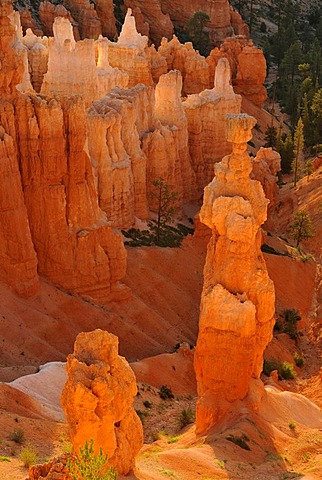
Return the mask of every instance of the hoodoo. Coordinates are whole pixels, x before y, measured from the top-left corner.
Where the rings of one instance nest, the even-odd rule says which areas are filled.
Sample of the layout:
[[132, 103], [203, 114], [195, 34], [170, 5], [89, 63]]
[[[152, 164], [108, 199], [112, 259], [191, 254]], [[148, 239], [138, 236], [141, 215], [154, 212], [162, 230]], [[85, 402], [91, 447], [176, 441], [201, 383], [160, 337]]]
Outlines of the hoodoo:
[[135, 457], [143, 444], [143, 434], [141, 422], [132, 405], [135, 396], [137, 392], [136, 382], [134, 374], [124, 357], [118, 356], [118, 338], [113, 335], [101, 330], [78, 334], [74, 347], [74, 353], [67, 358], [67, 368], [68, 378], [62, 394], [62, 404], [69, 426], [72, 443], [76, 452], [91, 438], [96, 452], [102, 447], [103, 452], [108, 455], [108, 463], [116, 468], [119, 474], [126, 474], [133, 468]]
[[234, 409], [234, 402], [244, 399], [251, 392], [260, 395], [261, 385], [259, 378], [262, 368], [264, 350], [271, 338], [274, 319], [274, 286], [268, 276], [264, 259], [260, 249], [262, 239], [261, 226], [266, 219], [268, 201], [259, 182], [249, 179], [252, 167], [246, 144], [252, 138], [251, 129], [256, 123], [255, 119], [245, 114], [227, 115], [227, 138], [233, 145], [233, 152], [215, 166], [215, 179], [205, 188], [204, 201], [200, 215], [201, 221], [212, 229], [212, 237], [208, 246], [200, 311], [199, 332], [195, 356], [195, 367], [198, 389], [198, 398], [196, 420], [197, 433], [208, 431], [220, 419]]

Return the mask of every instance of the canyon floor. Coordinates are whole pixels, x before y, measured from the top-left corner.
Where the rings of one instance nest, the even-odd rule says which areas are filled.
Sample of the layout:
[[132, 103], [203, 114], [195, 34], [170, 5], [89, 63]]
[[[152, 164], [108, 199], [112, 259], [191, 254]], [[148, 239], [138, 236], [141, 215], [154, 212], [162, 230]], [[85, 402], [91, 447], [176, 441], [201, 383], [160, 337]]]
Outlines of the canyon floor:
[[[186, 238], [181, 247], [175, 249], [151, 247], [128, 248], [128, 271], [124, 282], [132, 291], [132, 297], [124, 301], [98, 306], [55, 288], [43, 279], [40, 294], [32, 300], [23, 300], [4, 287], [0, 287], [1, 314], [0, 325], [2, 343], [0, 353], [0, 381], [9, 382], [27, 374], [36, 374], [41, 364], [54, 361], [64, 361], [73, 348], [73, 343], [78, 332], [101, 328], [120, 336], [120, 353], [130, 361], [137, 376], [139, 394], [135, 400], [135, 407], [143, 420], [146, 442], [137, 459], [135, 472], [128, 479], [199, 479], [203, 480], [230, 479], [282, 480], [300, 478], [307, 480], [316, 480], [322, 477], [322, 398], [320, 370], [322, 346], [319, 277], [319, 265], [321, 246], [319, 202], [321, 169], [309, 179], [303, 179], [295, 191], [286, 186], [281, 189], [281, 200], [271, 234], [267, 235], [265, 242], [281, 254], [293, 250], [282, 234], [296, 204], [315, 212], [313, 219], [318, 233], [307, 245], [318, 262], [288, 256], [265, 254], [268, 270], [276, 289], [276, 317], [284, 310], [294, 308], [300, 311], [299, 335], [296, 342], [284, 333], [276, 333], [265, 354], [266, 358], [294, 362], [295, 351], [304, 358], [303, 368], [296, 367], [296, 379], [275, 383], [272, 378], [263, 377], [267, 388], [255, 414], [242, 406], [238, 415], [219, 425], [206, 436], [196, 436], [193, 423], [180, 430], [180, 414], [185, 408], [195, 409], [196, 391], [191, 347], [196, 343], [199, 303], [202, 285], [202, 273], [208, 236], [202, 234]], [[30, 382], [28, 395], [7, 383], [0, 383], [0, 479], [5, 480], [24, 480], [28, 474], [18, 456], [23, 445], [32, 445], [37, 452], [40, 463], [70, 448], [66, 424], [51, 420], [48, 412], [53, 405], [58, 405], [62, 379], [51, 377], [38, 398]], [[166, 384], [174, 392], [174, 399], [162, 400], [158, 393], [160, 386]], [[21, 445], [10, 439], [19, 428], [24, 431], [24, 441]], [[234, 442], [238, 438], [244, 439], [251, 450], [244, 450]], [[186, 342], [185, 348], [174, 353], [176, 344]], [[49, 410], [44, 409], [45, 397]]]

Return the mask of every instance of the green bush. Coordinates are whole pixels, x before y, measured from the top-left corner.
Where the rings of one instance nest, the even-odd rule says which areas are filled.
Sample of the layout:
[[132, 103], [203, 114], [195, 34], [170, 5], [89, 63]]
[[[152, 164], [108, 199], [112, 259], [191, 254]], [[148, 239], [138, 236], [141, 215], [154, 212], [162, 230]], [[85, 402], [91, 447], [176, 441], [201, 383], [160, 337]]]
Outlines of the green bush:
[[164, 400], [167, 399], [174, 399], [174, 394], [173, 394], [171, 389], [165, 385], [162, 385], [158, 393], [159, 393], [160, 398]]
[[294, 379], [296, 374], [295, 375], [294, 367], [291, 363], [284, 361], [285, 362], [280, 362], [277, 360], [273, 359], [271, 360], [264, 360], [263, 370], [263, 374], [267, 376], [270, 376], [271, 372], [275, 370], [277, 370], [279, 379]]
[[14, 442], [19, 444], [23, 443], [24, 439], [24, 433], [23, 429], [17, 429], [9, 435], [9, 439]]
[[144, 408], [151, 409], [153, 405], [152, 402], [151, 402], [147, 400], [146, 399], [143, 403], [143, 405], [146, 407]]
[[303, 367], [304, 363], [304, 361], [303, 357], [302, 357], [296, 352], [295, 351], [294, 358], [294, 359], [296, 366], [301, 367], [299, 368]]
[[296, 374], [295, 373], [293, 364], [285, 361], [281, 363], [279, 371], [279, 375], [284, 379], [294, 379]]
[[23, 463], [25, 467], [29, 468], [29, 466], [34, 465], [37, 461], [37, 454], [35, 450], [32, 446], [26, 446], [22, 448], [20, 454], [20, 459]]
[[282, 315], [284, 320], [283, 332], [289, 334], [289, 335], [292, 339], [296, 339], [298, 335], [297, 327], [297, 323], [301, 320], [301, 317], [297, 309], [288, 309], [283, 311]]
[[78, 455], [74, 455], [70, 457], [67, 463], [67, 469], [72, 480], [115, 480], [117, 476], [116, 470], [112, 467], [108, 468], [107, 465], [108, 456], [104, 454], [101, 447], [98, 454], [94, 454], [93, 439], [90, 440], [85, 442], [84, 447], [80, 448]]
[[178, 418], [179, 422], [180, 428], [184, 428], [185, 426], [194, 422], [195, 420], [195, 414], [192, 408], [190, 407], [186, 408], [188, 409], [183, 409], [180, 413]]
[[296, 423], [292, 421], [293, 422], [289, 422], [289, 428], [294, 431], [296, 429], [297, 425]]

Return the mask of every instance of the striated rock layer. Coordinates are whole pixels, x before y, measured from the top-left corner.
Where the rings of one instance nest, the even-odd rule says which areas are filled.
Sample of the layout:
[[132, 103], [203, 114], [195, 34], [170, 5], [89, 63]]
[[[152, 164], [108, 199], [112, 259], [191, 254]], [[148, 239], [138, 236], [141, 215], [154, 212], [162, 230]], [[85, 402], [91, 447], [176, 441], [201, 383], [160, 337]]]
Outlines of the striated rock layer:
[[231, 113], [240, 113], [241, 109], [241, 97], [235, 94], [230, 82], [230, 70], [228, 60], [224, 58], [219, 60], [216, 71], [214, 88], [210, 90], [204, 90], [200, 94], [190, 95], [183, 104], [187, 117], [188, 124], [189, 146], [194, 172], [195, 170], [198, 191], [200, 194], [213, 177], [213, 172], [214, 164], [231, 151], [231, 144], [226, 140], [227, 136], [226, 114]]
[[249, 178], [252, 168], [251, 160], [246, 150], [246, 143], [252, 138], [251, 129], [256, 123], [255, 118], [242, 114], [228, 116], [227, 137], [233, 145], [233, 152], [215, 166], [215, 179], [205, 188], [204, 201], [200, 214], [200, 220], [212, 229], [212, 237], [208, 245], [207, 256], [204, 272], [204, 283], [200, 309], [199, 332], [195, 355], [195, 367], [198, 390], [196, 425], [198, 433], [207, 431], [220, 419], [234, 409], [234, 402], [247, 398], [254, 409], [263, 389], [259, 378], [262, 370], [263, 353], [271, 338], [274, 320], [274, 286], [268, 276], [263, 256], [260, 249], [262, 240], [261, 225], [265, 222], [268, 201], [259, 182]]
[[78, 451], [88, 439], [93, 439], [95, 451], [98, 452], [100, 448], [108, 455], [108, 463], [116, 468], [119, 474], [126, 474], [134, 467], [135, 457], [143, 444], [143, 435], [142, 424], [133, 407], [133, 400], [137, 392], [135, 375], [125, 359], [118, 355], [118, 338], [113, 335], [101, 330], [96, 330], [88, 333], [82, 333], [77, 336], [74, 347], [74, 353], [67, 358], [67, 368], [68, 379], [64, 387], [61, 400], [69, 428], [74, 451]]
[[84, 103], [79, 97], [46, 99], [33, 95], [20, 97], [16, 103], [17, 138], [20, 152], [21, 172], [25, 200], [32, 237], [38, 259], [38, 271], [53, 282], [69, 290], [104, 301], [118, 290], [118, 281], [125, 275], [126, 261], [126, 253], [120, 236], [113, 232], [103, 213], [99, 208], [92, 170], [89, 158], [84, 149], [86, 140], [86, 115]]
[[261, 107], [267, 98], [267, 94], [266, 89], [263, 84], [266, 77], [266, 60], [262, 50], [254, 46], [252, 40], [247, 41], [245, 36], [241, 35], [225, 39], [221, 46], [212, 50], [206, 60], [209, 66], [209, 73], [210, 83], [212, 83], [216, 66], [220, 58], [227, 58], [230, 64], [232, 75], [232, 84], [236, 93], [243, 95], [258, 106]]

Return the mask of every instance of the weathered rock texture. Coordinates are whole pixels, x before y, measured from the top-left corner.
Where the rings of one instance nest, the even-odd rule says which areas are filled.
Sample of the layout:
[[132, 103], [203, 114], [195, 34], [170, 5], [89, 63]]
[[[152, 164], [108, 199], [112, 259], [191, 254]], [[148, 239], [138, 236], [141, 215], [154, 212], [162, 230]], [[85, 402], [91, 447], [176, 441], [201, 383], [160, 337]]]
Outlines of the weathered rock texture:
[[178, 206], [182, 206], [183, 203], [193, 200], [197, 198], [197, 193], [195, 179], [195, 174], [192, 168], [192, 164], [189, 150], [187, 124], [186, 116], [182, 105], [181, 98], [182, 78], [179, 71], [172, 71], [161, 76], [155, 92], [156, 100], [155, 106], [157, 118], [161, 121], [161, 126], [152, 133], [145, 135], [143, 142], [143, 149], [147, 156], [147, 180], [148, 200], [151, 208], [155, 210], [155, 206], [152, 201], [153, 182], [159, 178], [165, 179], [167, 184], [174, 188], [178, 195]]
[[168, 70], [176, 69], [180, 71], [183, 77], [183, 95], [199, 93], [209, 86], [209, 67], [204, 57], [195, 51], [191, 43], [181, 44], [175, 35], [171, 41], [163, 39], [157, 52], [166, 59]]
[[[80, 36], [77, 22], [74, 19], [69, 11], [61, 4], [55, 5], [49, 1], [45, 0], [46, 1], [41, 2], [39, 8], [39, 16], [41, 23], [44, 35], [52, 37], [54, 34], [53, 29], [53, 25], [56, 17], [62, 17], [68, 19], [73, 26], [73, 30], [74, 36], [77, 41], [80, 40]], [[34, 28], [31, 25], [30, 27], [35, 34]]]
[[26, 35], [22, 39], [23, 43], [27, 49], [28, 55], [28, 59], [30, 79], [33, 87], [36, 92], [39, 93], [42, 85], [44, 76], [47, 71], [48, 67], [48, 37], [39, 37], [34, 34], [31, 29], [27, 29]]
[[256, 123], [255, 119], [246, 115], [229, 115], [228, 120], [228, 139], [233, 145], [233, 152], [215, 166], [215, 179], [205, 188], [204, 201], [200, 214], [201, 221], [212, 229], [212, 237], [208, 245], [207, 256], [204, 272], [204, 285], [201, 302], [200, 313], [199, 332], [195, 355], [195, 367], [198, 389], [198, 398], [196, 420], [197, 432], [206, 432], [221, 418], [234, 409], [234, 402], [252, 396], [256, 387], [256, 395], [260, 397], [261, 387], [259, 378], [262, 368], [264, 350], [271, 338], [274, 319], [274, 286], [268, 276], [265, 263], [260, 249], [262, 236], [260, 227], [266, 220], [267, 201], [260, 183], [249, 178], [252, 167], [250, 158], [246, 151], [246, 142], [251, 139], [251, 129]]
[[215, 69], [219, 59], [223, 57], [228, 59], [230, 64], [232, 75], [232, 82], [235, 92], [244, 96], [260, 107], [262, 106], [267, 97], [266, 89], [263, 85], [266, 77], [266, 61], [262, 50], [254, 46], [251, 40], [247, 41], [246, 36], [237, 36], [230, 38], [226, 38], [222, 45], [218, 48], [213, 49], [207, 58], [207, 62], [209, 66], [209, 76], [211, 84], [213, 78]]
[[187, 117], [188, 123], [189, 145], [193, 168], [196, 175], [197, 187], [200, 194], [202, 194], [203, 188], [210, 182], [213, 177], [213, 172], [214, 164], [220, 160], [231, 151], [231, 144], [226, 140], [227, 136], [227, 130], [226, 115], [229, 113], [240, 113], [241, 107], [241, 97], [235, 94], [230, 83], [230, 71], [229, 64], [227, 59], [223, 58], [219, 60], [216, 71], [214, 88], [210, 90], [205, 90], [199, 94], [190, 95], [183, 104]]
[[25, 74], [25, 57], [21, 53], [26, 53], [17, 35], [18, 23], [10, 1], [0, 0], [0, 86], [1, 90], [0, 111], [0, 265], [0, 280], [9, 285], [18, 293], [25, 296], [35, 295], [38, 288], [37, 261], [31, 237], [21, 182], [16, 141], [16, 131], [14, 113], [14, 109], [11, 102], [15, 100], [19, 94], [17, 87], [23, 83]]
[[160, 0], [163, 12], [169, 15], [171, 19], [176, 26], [186, 26], [187, 22], [192, 18], [195, 12], [202, 11], [209, 15], [210, 21], [207, 27], [210, 31], [210, 41], [214, 44], [218, 44], [222, 42], [225, 37], [233, 35], [234, 31], [231, 22], [231, 14], [230, 5], [228, 0], [192, 0], [183, 4], [181, 0]]
[[117, 468], [119, 474], [126, 474], [133, 468], [136, 455], [143, 444], [143, 437], [142, 424], [133, 407], [133, 400], [137, 392], [136, 381], [134, 374], [124, 357], [118, 356], [118, 338], [100, 329], [89, 333], [82, 333], [77, 336], [74, 347], [74, 353], [67, 358], [67, 369], [68, 379], [63, 390], [61, 402], [66, 415], [74, 450], [77, 452], [89, 439], [93, 439], [96, 452], [102, 447], [104, 453], [109, 455], [108, 463]]
[[[167, 38], [171, 38], [173, 34], [173, 25], [170, 18], [168, 14], [163, 13], [160, 0], [151, 0], [147, 2], [143, 2], [140, 0], [125, 0], [124, 4], [128, 8], [132, 8], [135, 17], [139, 16], [140, 14], [143, 15], [144, 23], [149, 26], [148, 35], [151, 40], [158, 45], [163, 37]], [[141, 31], [138, 27], [141, 34], [146, 32]]]
[[132, 87], [140, 83], [148, 86], [153, 85], [153, 81], [150, 62], [148, 52], [148, 37], [144, 36], [137, 32], [135, 21], [135, 18], [132, 14], [132, 10], [128, 9], [120, 35], [117, 42], [109, 44], [109, 60], [111, 65], [116, 68], [126, 71], [129, 75], [129, 82], [128, 86]]
[[89, 158], [84, 149], [86, 141], [86, 115], [83, 101], [78, 97], [55, 99], [45, 99], [34, 95], [19, 98], [16, 104], [17, 135], [19, 147], [23, 188], [33, 242], [37, 253], [39, 272], [55, 283], [69, 290], [104, 301], [118, 289], [118, 280], [125, 274], [126, 256], [121, 237], [114, 233], [98, 205], [91, 164]]
[[21, 182], [15, 141], [16, 133], [14, 122], [14, 111], [12, 105], [5, 101], [1, 100], [0, 105], [0, 265], [0, 281], [10, 286], [19, 294], [25, 296], [32, 296], [37, 292], [39, 285], [37, 271], [37, 260], [31, 237]]
[[73, 34], [72, 26], [68, 19], [61, 17], [57, 17], [54, 22], [54, 38], [50, 38], [48, 48], [49, 48], [48, 69], [44, 76], [41, 88], [41, 93], [45, 95], [52, 94], [75, 95], [81, 95], [87, 105], [90, 105], [93, 100], [98, 98], [107, 93], [117, 85], [124, 87], [128, 85], [128, 75], [124, 72], [110, 67], [108, 59], [108, 47], [107, 40], [100, 39], [97, 43], [98, 59], [98, 64], [96, 64], [95, 45], [94, 40], [88, 39], [77, 42], [75, 42]]
[[149, 194], [153, 188], [153, 181], [161, 176], [179, 194], [178, 199], [179, 207], [184, 201], [191, 201], [197, 198], [195, 177], [189, 152], [187, 122], [180, 96], [182, 81], [180, 72], [173, 71], [161, 76], [155, 92], [153, 88], [139, 85], [128, 90], [115, 88], [110, 94], [95, 102], [89, 112], [87, 120], [89, 154], [94, 168], [100, 207], [104, 210], [114, 226], [124, 228], [133, 225], [136, 217], [143, 219], [148, 218], [148, 204], [151, 209], [155, 208]]
[[270, 213], [277, 203], [279, 192], [279, 188], [277, 182], [277, 174], [281, 169], [281, 159], [279, 153], [270, 148], [261, 148], [252, 162], [252, 168], [251, 178], [258, 181], [262, 184], [265, 195], [270, 202], [268, 206], [268, 220], [266, 223], [270, 220]]
[[156, 125], [156, 120], [154, 112], [154, 92], [152, 87], [146, 87], [139, 85], [129, 90], [117, 89], [93, 104], [87, 119], [88, 131], [88, 144], [90, 157], [93, 165], [96, 178], [100, 206], [106, 213], [108, 218], [112, 221], [113, 225], [124, 228], [133, 225], [136, 216], [143, 219], [148, 217], [146, 186], [146, 167], [147, 159], [141, 147], [141, 140], [144, 133], [155, 129]]

